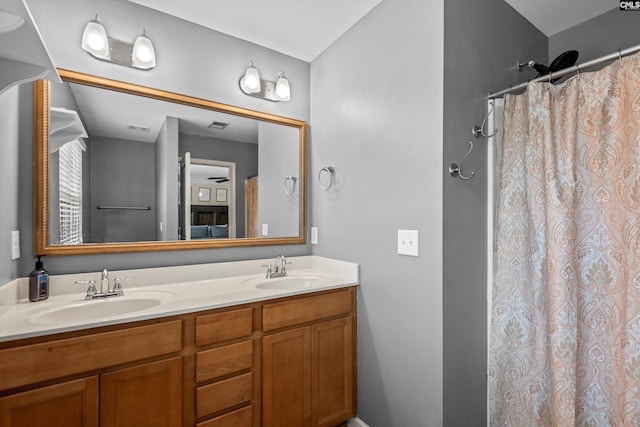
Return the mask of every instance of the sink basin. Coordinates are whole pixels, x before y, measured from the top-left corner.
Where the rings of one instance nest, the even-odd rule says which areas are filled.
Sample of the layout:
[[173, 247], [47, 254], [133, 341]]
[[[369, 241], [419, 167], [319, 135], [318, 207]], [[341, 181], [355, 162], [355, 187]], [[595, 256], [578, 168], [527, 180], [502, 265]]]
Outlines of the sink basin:
[[129, 314], [150, 309], [159, 305], [171, 298], [174, 294], [170, 292], [142, 292], [139, 294], [134, 294], [115, 297], [111, 297], [89, 301], [77, 301], [62, 303], [57, 303], [52, 307], [34, 314], [29, 317], [29, 321], [33, 323], [61, 323], [76, 322], [80, 323], [85, 321], [100, 320]]
[[290, 275], [292, 276], [287, 276], [275, 278], [265, 278], [261, 277], [247, 280], [243, 283], [249, 283], [249, 282], [259, 289], [278, 290], [294, 290], [310, 288], [328, 283], [332, 279], [328, 277], [315, 275]]

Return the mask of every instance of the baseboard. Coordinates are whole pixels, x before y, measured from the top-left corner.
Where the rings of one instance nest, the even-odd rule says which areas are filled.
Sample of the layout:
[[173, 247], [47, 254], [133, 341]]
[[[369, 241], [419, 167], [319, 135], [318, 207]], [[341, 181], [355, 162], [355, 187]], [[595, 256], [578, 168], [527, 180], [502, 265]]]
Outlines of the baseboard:
[[355, 417], [348, 420], [347, 426], [350, 427], [369, 427], [366, 423], [359, 418], [357, 417]]

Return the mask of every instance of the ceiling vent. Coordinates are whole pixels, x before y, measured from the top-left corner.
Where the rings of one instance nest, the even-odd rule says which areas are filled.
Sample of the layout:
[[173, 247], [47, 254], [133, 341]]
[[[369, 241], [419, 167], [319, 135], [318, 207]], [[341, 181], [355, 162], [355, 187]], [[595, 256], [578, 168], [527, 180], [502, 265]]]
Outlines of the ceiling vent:
[[128, 124], [127, 127], [132, 130], [142, 131], [144, 132], [148, 132], [150, 131], [150, 127], [139, 125]]
[[217, 121], [213, 121], [209, 126], [208, 124], [208, 128], [220, 130], [222, 130], [229, 126], [229, 123], [221, 122]]

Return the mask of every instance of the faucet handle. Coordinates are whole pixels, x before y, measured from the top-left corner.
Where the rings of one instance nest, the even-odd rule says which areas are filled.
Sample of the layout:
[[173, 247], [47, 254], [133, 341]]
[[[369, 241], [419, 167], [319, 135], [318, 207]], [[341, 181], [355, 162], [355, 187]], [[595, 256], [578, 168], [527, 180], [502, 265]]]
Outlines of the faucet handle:
[[124, 281], [128, 281], [132, 280], [132, 276], [129, 275], [121, 278], [119, 277], [114, 279], [114, 281], [113, 292], [119, 295], [123, 295], [124, 294], [122, 286], [122, 282]]
[[267, 267], [266, 278], [270, 278], [272, 274], [273, 265], [271, 264], [264, 264], [260, 266], [263, 267]]
[[97, 290], [95, 286], [96, 281], [94, 280], [78, 280], [74, 282], [74, 284], [79, 285], [89, 285], [86, 292], [86, 299], [91, 299], [92, 296], [97, 294]]

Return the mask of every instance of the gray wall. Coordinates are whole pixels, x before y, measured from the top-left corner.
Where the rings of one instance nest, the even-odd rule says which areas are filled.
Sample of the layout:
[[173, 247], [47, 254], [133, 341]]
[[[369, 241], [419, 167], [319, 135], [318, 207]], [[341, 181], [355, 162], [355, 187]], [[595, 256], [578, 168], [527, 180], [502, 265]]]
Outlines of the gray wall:
[[[18, 172], [19, 146], [24, 140], [21, 136], [19, 109], [20, 97], [22, 91], [22, 86], [14, 86], [0, 94], [0, 139], [2, 143], [2, 155], [0, 155], [0, 197], [3, 207], [0, 211], [0, 284], [5, 283], [17, 277], [18, 261], [11, 261], [12, 248], [11, 243], [11, 231], [19, 230], [18, 219], [19, 215], [18, 206], [19, 193], [18, 184]], [[24, 142], [26, 146], [29, 142]]]
[[595, 58], [615, 52], [619, 49], [624, 49], [640, 44], [640, 33], [637, 28], [640, 23], [639, 14], [635, 11], [622, 11], [615, 9], [606, 13], [554, 35], [549, 38], [549, 55], [550, 61], [562, 52], [572, 49], [579, 51], [578, 63], [582, 63]]
[[234, 162], [236, 163], [236, 237], [245, 237], [245, 202], [244, 179], [258, 174], [258, 144], [246, 143], [183, 133], [180, 133], [179, 140], [179, 154], [182, 158], [185, 152], [191, 152], [191, 157], [194, 158]]
[[179, 217], [179, 189], [178, 180], [179, 122], [177, 118], [167, 116], [155, 141], [155, 206], [156, 210], [155, 217], [155, 239], [159, 241], [169, 241], [178, 239]]
[[[170, 91], [297, 119], [309, 122], [309, 64], [266, 48], [222, 34], [152, 10], [124, 0], [26, 0], [54, 62], [59, 67]], [[288, 256], [309, 254], [309, 245], [288, 245], [282, 246], [237, 248], [129, 254], [106, 254], [82, 256], [49, 257], [45, 264], [52, 274], [98, 271], [104, 268], [121, 269], [235, 260], [265, 258], [281, 253]], [[80, 40], [84, 26], [97, 13], [111, 37], [133, 42], [144, 28], [154, 43], [159, 65], [153, 70], [143, 71], [117, 65], [95, 59], [80, 48]], [[292, 97], [290, 102], [274, 103], [243, 95], [238, 87], [238, 80], [251, 59], [264, 77], [275, 76], [283, 69], [291, 83]], [[31, 146], [19, 160], [27, 167], [19, 172], [21, 191], [18, 208], [24, 255], [17, 275], [25, 275], [34, 268], [30, 255], [33, 251]], [[20, 120], [32, 117], [30, 99], [20, 106]], [[22, 141], [32, 141], [32, 131], [28, 131]]]
[[298, 236], [300, 228], [299, 201], [298, 193], [299, 185], [295, 186], [293, 195], [287, 195], [284, 190], [284, 179], [288, 176], [299, 177], [300, 169], [299, 142], [299, 130], [296, 128], [263, 122], [258, 125], [259, 152], [258, 163], [258, 233], [262, 237], [262, 224], [268, 224], [268, 237], [285, 237]]
[[[90, 209], [92, 217], [92, 230], [89, 243], [151, 241], [155, 240], [155, 216], [156, 212], [155, 175], [155, 144], [143, 142], [93, 136], [89, 151], [91, 166], [91, 174], [90, 185], [92, 197]], [[98, 206], [118, 206], [151, 207], [151, 210], [98, 209]], [[177, 211], [177, 201], [173, 210]]]
[[[547, 38], [502, 0], [455, 0], [445, 2], [444, 70], [444, 204], [443, 296], [444, 324], [444, 426], [478, 426], [486, 420], [487, 289], [486, 284], [486, 208], [487, 204], [486, 139], [475, 139], [470, 132], [474, 124], [480, 125], [487, 110], [485, 98], [490, 91], [497, 91], [532, 77], [531, 73], [519, 72], [515, 69], [516, 59], [535, 59], [541, 62], [547, 61]], [[469, 148], [469, 139], [476, 143], [476, 148], [464, 164], [466, 172], [475, 171], [474, 179], [467, 181], [450, 177], [447, 170], [451, 162], [459, 163]]]
[[[398, 427], [437, 426], [442, 424], [442, 145], [443, 1], [384, 0], [311, 64], [312, 127], [310, 182], [313, 212], [310, 225], [319, 227], [319, 244], [313, 247], [314, 254], [360, 263], [361, 283], [358, 298], [358, 401], [360, 418], [373, 427]], [[398, 228], [419, 230], [419, 258], [396, 255]], [[334, 186], [326, 192], [319, 189], [317, 175], [320, 167], [334, 165], [336, 172]]]

